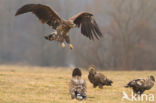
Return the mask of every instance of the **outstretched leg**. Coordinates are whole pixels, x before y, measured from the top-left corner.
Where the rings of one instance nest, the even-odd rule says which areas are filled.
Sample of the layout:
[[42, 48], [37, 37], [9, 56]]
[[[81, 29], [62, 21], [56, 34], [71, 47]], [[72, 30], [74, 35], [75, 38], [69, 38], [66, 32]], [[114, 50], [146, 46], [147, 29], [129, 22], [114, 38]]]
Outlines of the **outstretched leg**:
[[68, 44], [70, 49], [73, 49], [73, 45], [70, 43], [70, 39], [68, 35], [64, 37], [66, 38], [65, 39]]
[[49, 35], [47, 35], [46, 34], [45, 39], [51, 41], [55, 40], [59, 42], [61, 42], [62, 49], [63, 48], [65, 48], [65, 45], [64, 40], [62, 36], [58, 35], [57, 31], [53, 32]]
[[65, 49], [65, 43], [63, 41], [61, 45], [63, 49], [64, 47]]
[[50, 41], [55, 40], [56, 40], [57, 36], [57, 32], [55, 32], [57, 31], [53, 32], [49, 35], [47, 35], [46, 34], [45, 39]]

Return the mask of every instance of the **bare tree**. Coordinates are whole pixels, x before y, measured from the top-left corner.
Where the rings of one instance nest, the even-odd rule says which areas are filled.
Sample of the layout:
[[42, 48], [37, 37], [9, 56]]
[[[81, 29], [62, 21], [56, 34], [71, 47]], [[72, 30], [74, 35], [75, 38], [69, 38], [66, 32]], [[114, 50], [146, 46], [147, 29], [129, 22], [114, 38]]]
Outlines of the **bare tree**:
[[[142, 0], [133, 0], [135, 1], [127, 0], [118, 0], [120, 1], [111, 0], [112, 8], [114, 8], [113, 11], [108, 11], [108, 13], [110, 16], [112, 20], [112, 23], [110, 27], [109, 28], [108, 33], [112, 38], [112, 47], [116, 49], [114, 50], [113, 48], [112, 56], [114, 55], [116, 58], [115, 62], [116, 61], [118, 65], [117, 67], [122, 68], [132, 68], [135, 54], [137, 47], [137, 45], [140, 45], [147, 36], [148, 35], [149, 37], [150, 31], [150, 27], [149, 23], [152, 16], [153, 18], [154, 6], [152, 3], [152, 1]], [[118, 58], [117, 56], [121, 55]]]

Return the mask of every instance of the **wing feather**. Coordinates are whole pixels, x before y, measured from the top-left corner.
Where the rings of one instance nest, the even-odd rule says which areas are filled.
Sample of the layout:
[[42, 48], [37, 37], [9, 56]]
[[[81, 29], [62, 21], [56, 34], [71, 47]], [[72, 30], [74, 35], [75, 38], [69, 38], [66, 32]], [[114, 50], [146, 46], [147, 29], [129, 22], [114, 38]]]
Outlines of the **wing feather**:
[[89, 38], [90, 40], [94, 40], [94, 38], [98, 39], [103, 36], [102, 35], [102, 34], [95, 20], [96, 19], [94, 19], [92, 14], [87, 12], [82, 12], [68, 19], [71, 20], [78, 26], [76, 27], [81, 27], [81, 33], [85, 36]]
[[62, 20], [55, 11], [53, 11], [50, 7], [40, 4], [27, 4], [23, 6], [19, 9], [17, 10], [19, 11], [17, 11], [15, 16], [29, 12], [31, 12], [35, 14], [39, 19], [42, 23], [47, 23], [50, 27], [51, 25], [53, 29], [54, 29], [58, 28], [56, 27], [59, 26]]

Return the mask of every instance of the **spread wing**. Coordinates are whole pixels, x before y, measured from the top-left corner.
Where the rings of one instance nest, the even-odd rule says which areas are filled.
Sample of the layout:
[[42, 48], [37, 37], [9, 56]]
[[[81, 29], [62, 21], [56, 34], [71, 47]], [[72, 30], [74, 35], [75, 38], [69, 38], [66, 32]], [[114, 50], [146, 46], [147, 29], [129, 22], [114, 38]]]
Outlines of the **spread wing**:
[[17, 10], [19, 11], [17, 11], [15, 16], [29, 12], [31, 12], [36, 15], [43, 24], [46, 23], [50, 26], [52, 26], [53, 30], [54, 29], [58, 28], [56, 27], [60, 25], [62, 19], [58, 16], [56, 12], [54, 11], [49, 7], [44, 5], [38, 4], [27, 4], [25, 5], [19, 9]]
[[102, 35], [102, 34], [93, 16], [91, 13], [83, 12], [82, 12], [68, 19], [71, 20], [78, 26], [76, 27], [81, 27], [81, 33], [85, 36], [89, 38], [90, 40], [94, 40], [94, 37], [98, 39], [103, 36]]

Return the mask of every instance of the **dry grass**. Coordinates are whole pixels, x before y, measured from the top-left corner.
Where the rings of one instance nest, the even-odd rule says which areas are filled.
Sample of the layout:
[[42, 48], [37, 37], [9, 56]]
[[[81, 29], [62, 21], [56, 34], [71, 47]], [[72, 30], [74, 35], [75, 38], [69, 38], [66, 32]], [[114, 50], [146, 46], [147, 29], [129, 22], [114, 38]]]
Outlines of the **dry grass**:
[[[131, 91], [130, 89], [126, 89], [123, 87], [128, 81], [139, 77], [146, 78], [147, 76], [152, 74], [152, 75], [156, 76], [156, 71], [102, 71], [103, 73], [114, 81], [114, 83], [112, 87], [105, 87], [102, 90], [97, 88], [93, 89], [92, 85], [88, 82], [87, 75], [88, 75], [87, 71], [83, 71], [83, 77], [87, 82], [87, 86], [88, 96], [87, 100], [83, 101], [81, 101], [71, 100], [68, 90], [68, 84], [71, 77], [72, 69], [54, 68], [56, 69], [36, 67], [18, 66], [0, 66], [0, 103], [80, 103], [78, 102], [84, 103], [133, 103], [131, 102], [125, 100], [123, 101], [121, 100], [122, 96], [122, 91], [126, 91], [130, 95]], [[144, 92], [147, 94], [152, 93], [156, 93], [156, 88], [155, 87], [148, 91]], [[141, 102], [144, 103], [149, 103], [147, 102]], [[136, 102], [132, 102], [134, 103], [138, 103]]]

